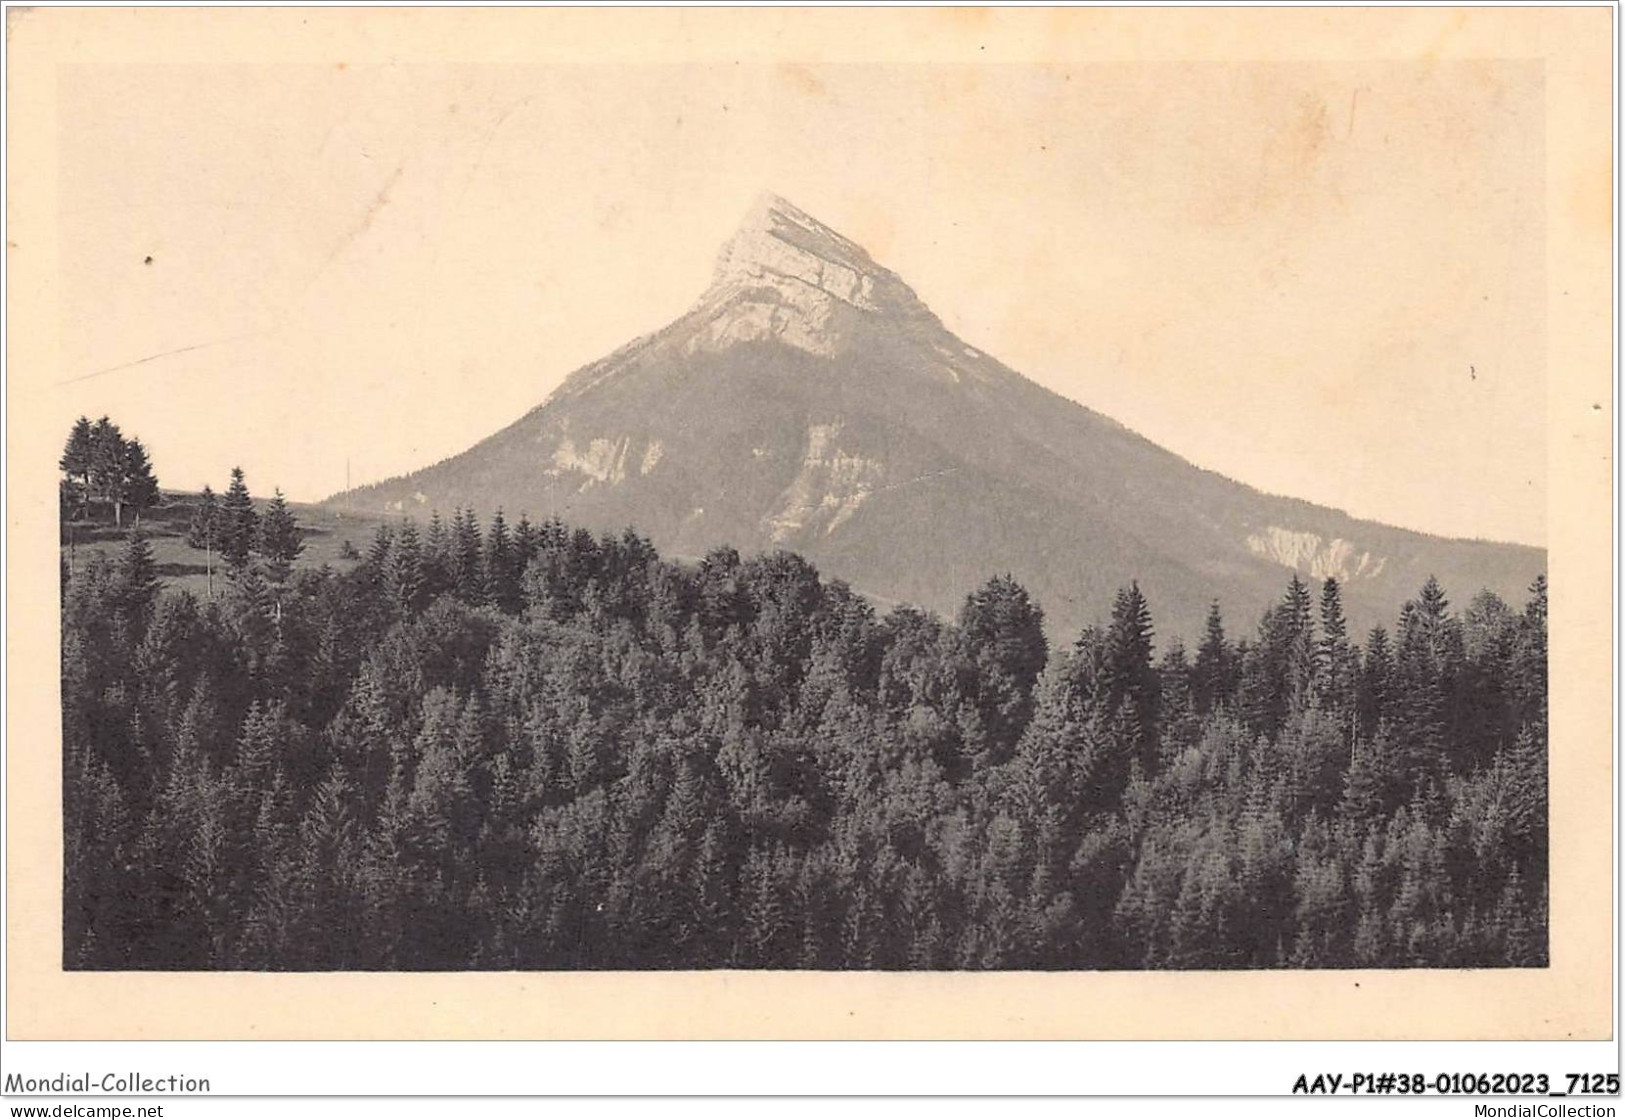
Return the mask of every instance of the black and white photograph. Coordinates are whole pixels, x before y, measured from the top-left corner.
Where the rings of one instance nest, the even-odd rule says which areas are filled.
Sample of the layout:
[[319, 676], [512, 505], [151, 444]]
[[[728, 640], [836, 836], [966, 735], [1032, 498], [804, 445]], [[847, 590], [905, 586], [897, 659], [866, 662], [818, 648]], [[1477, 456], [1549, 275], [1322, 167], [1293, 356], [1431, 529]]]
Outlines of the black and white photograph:
[[[52, 723], [9, 743], [61, 777], [29, 821], [50, 821], [50, 968], [73, 977], [259, 974], [747, 975], [1230, 974], [1550, 974], [1561, 957], [1558, 889], [1563, 829], [1552, 790], [1561, 758], [1595, 760], [1608, 724], [1553, 719], [1556, 605], [1591, 593], [1598, 568], [1554, 561], [1569, 506], [1610, 493], [1564, 457], [1608, 447], [1614, 400], [1555, 362], [1554, 301], [1596, 294], [1557, 266], [1576, 213], [1610, 212], [1612, 180], [1562, 178], [1559, 80], [1540, 58], [1449, 47], [1277, 58], [1238, 39], [1213, 57], [1088, 57], [1122, 13], [844, 12], [899, 36], [894, 47], [832, 59], [838, 12], [463, 12], [312, 12], [335, 46], [306, 50], [296, 11], [267, 12], [264, 57], [65, 54], [39, 99], [48, 123], [50, 222], [10, 225], [12, 275], [48, 250], [48, 362], [13, 369], [34, 487], [9, 499], [55, 521], [54, 643], [11, 652], [50, 667]], [[191, 26], [203, 45], [235, 12], [131, 9], [83, 26], [112, 36]], [[446, 34], [440, 57], [387, 46]], [[456, 47], [482, 19], [489, 54]], [[1591, 638], [1607, 645], [1607, 590]]]
[[[1435, 158], [1486, 196], [1411, 254], [1419, 287], [1447, 268], [1473, 293], [1457, 311], [1398, 331], [1381, 318], [1420, 296], [1383, 276], [1383, 305], [1341, 308], [1353, 353], [1323, 355], [1298, 377], [1348, 377], [1368, 362], [1401, 386], [1390, 423], [1332, 408], [1300, 422], [1330, 446], [1381, 441], [1382, 469], [1354, 458], [1256, 471], [1278, 495], [1198, 464], [967, 341], [865, 247], [778, 194], [762, 192], [718, 250], [710, 282], [676, 320], [569, 374], [530, 411], [441, 462], [323, 495], [300, 484], [345, 452], [372, 462], [364, 428], [336, 447], [263, 420], [190, 442], [161, 417], [165, 385], [223, 393], [230, 361], [266, 369], [260, 397], [278, 390], [268, 335], [80, 374], [88, 409], [62, 435], [65, 967], [92, 969], [1073, 969], [1541, 966], [1547, 957], [1546, 570], [1540, 540], [1540, 503], [1493, 492], [1540, 468], [1537, 301], [1538, 86], [1513, 66], [1486, 94], [1480, 74], [1401, 74], [1368, 90], [1333, 72], [1189, 74], [1206, 94], [1277, 113], [1300, 148], [1258, 171], [1205, 152], [1238, 194], [1293, 186], [1297, 160], [1355, 163], [1422, 140], [1417, 100], [1484, 108]], [[304, 212], [276, 182], [210, 184], [203, 138], [235, 113], [208, 97], [200, 131], [165, 135], [174, 155], [123, 172], [151, 192], [136, 225], [123, 242], [68, 238], [120, 307], [78, 344], [87, 352], [127, 352], [121, 318], [222, 284], [187, 260], [202, 230], [310, 238], [311, 255], [281, 250], [309, 297], [325, 270], [363, 269], [430, 217], [453, 243], [458, 216], [413, 194], [444, 190], [493, 208], [543, 187], [507, 169], [510, 148], [547, 157], [548, 99], [482, 100], [435, 131], [329, 141], [307, 159], [348, 165], [355, 197], [308, 179]], [[551, 369], [542, 353], [499, 369], [348, 367], [327, 377], [447, 379], [449, 408], [490, 378], [540, 381]], [[128, 163], [111, 132], [135, 101], [116, 79], [85, 89], [86, 165]], [[1409, 528], [1353, 517], [1303, 495], [1389, 485], [1404, 469]], [[408, 299], [389, 310], [410, 341], [479, 354], [480, 338]], [[1262, 376], [1234, 388], [1195, 385], [1218, 439], [1258, 437], [1220, 419], [1251, 394], [1292, 392]], [[1181, 277], [1216, 303], [1261, 298], [1299, 266], [1293, 250], [1219, 294], [1213, 277]], [[1105, 93], [1055, 75], [1016, 81], [1031, 104], [1067, 110]], [[888, 223], [924, 223], [901, 183], [860, 195]], [[315, 117], [331, 127], [371, 83], [337, 73]], [[1081, 375], [1052, 355], [1052, 381], [1135, 377], [1143, 360], [1122, 354]], [[1043, 248], [1059, 273], [1122, 266], [1086, 260], [1058, 229]], [[1329, 166], [1275, 206], [1311, 206], [1350, 169]], [[1394, 207], [1439, 171], [1420, 162], [1382, 187]], [[1124, 142], [1117, 126], [1056, 139], [1081, 149]], [[1222, 340], [1240, 353], [1283, 348], [1273, 331]], [[660, 221], [688, 223], [684, 192], [661, 192]], [[885, 72], [834, 76], [859, 90], [890, 84]], [[305, 311], [337, 327], [353, 312], [337, 302]], [[285, 464], [286, 480], [239, 466], [247, 456]], [[191, 84], [155, 82], [149, 95], [194, 99]], [[1090, 332], [1087, 304], [1049, 330]], [[1111, 94], [1148, 94], [1136, 77], [1113, 76]], [[546, 317], [549, 284], [526, 297]]]

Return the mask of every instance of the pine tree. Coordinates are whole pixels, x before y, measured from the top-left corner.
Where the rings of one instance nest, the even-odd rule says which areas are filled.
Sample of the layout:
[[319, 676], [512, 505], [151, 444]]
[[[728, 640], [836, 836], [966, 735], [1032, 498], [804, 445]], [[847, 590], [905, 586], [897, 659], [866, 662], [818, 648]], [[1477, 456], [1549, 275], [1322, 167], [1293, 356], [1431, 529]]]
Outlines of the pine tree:
[[1312, 630], [1311, 597], [1306, 584], [1294, 573], [1282, 600], [1267, 610], [1260, 622], [1258, 642], [1243, 661], [1240, 686], [1242, 708], [1251, 729], [1273, 740], [1280, 732], [1290, 712], [1305, 708], [1312, 700], [1315, 684], [1315, 648]]
[[127, 539], [118, 564], [118, 606], [128, 622], [138, 633], [142, 632], [156, 602], [160, 587], [152, 551], [144, 535], [136, 530]]
[[453, 589], [455, 584], [454, 542], [439, 512], [436, 508], [431, 513], [421, 541], [420, 552], [423, 575], [423, 597], [427, 602]]
[[1316, 648], [1315, 673], [1320, 682], [1321, 691], [1333, 707], [1346, 717], [1352, 715], [1354, 696], [1354, 656], [1347, 638], [1347, 626], [1341, 602], [1341, 588], [1335, 577], [1327, 577], [1322, 586], [1320, 608], [1321, 636]]
[[1294, 573], [1283, 601], [1283, 610], [1277, 615], [1283, 626], [1280, 651], [1284, 658], [1285, 684], [1292, 706], [1300, 708], [1309, 702], [1310, 695], [1316, 684], [1316, 649], [1313, 632], [1312, 597], [1306, 584]]
[[492, 602], [505, 613], [517, 613], [521, 600], [517, 550], [514, 542], [510, 538], [501, 508], [494, 512], [486, 538], [484, 564], [486, 585]]
[[1347, 650], [1347, 628], [1342, 608], [1340, 586], [1335, 577], [1328, 576], [1322, 585], [1320, 609], [1321, 635], [1319, 646], [1320, 663], [1323, 669], [1329, 668], [1336, 663]]
[[1373, 628], [1367, 638], [1363, 655], [1360, 660], [1357, 710], [1360, 728], [1375, 728], [1383, 719], [1391, 717], [1393, 654], [1387, 631], [1381, 626]]
[[1283, 604], [1286, 610], [1286, 621], [1292, 632], [1300, 632], [1308, 628], [1311, 618], [1312, 598], [1307, 586], [1294, 571], [1283, 598]]
[[306, 937], [307, 967], [326, 969], [348, 968], [354, 955], [353, 942], [360, 925], [357, 914], [359, 898], [353, 884], [359, 868], [358, 823], [352, 808], [353, 791], [342, 770], [335, 769], [320, 783], [299, 825], [296, 885]]
[[1424, 584], [1417, 601], [1422, 615], [1431, 622], [1436, 623], [1444, 619], [1449, 603], [1444, 591], [1436, 577], [1430, 574]]
[[1504, 754], [1504, 768], [1507, 776], [1506, 807], [1509, 829], [1525, 853], [1541, 855], [1538, 863], [1543, 864], [1547, 844], [1548, 800], [1547, 751], [1544, 736], [1533, 727], [1524, 727], [1513, 744]]
[[1546, 723], [1548, 707], [1548, 637], [1547, 630], [1548, 596], [1547, 578], [1543, 572], [1530, 587], [1530, 598], [1526, 605], [1515, 639], [1508, 671], [1514, 718], [1520, 723]]
[[59, 467], [66, 477], [68, 484], [82, 511], [89, 501], [93, 460], [93, 439], [91, 422], [82, 415], [73, 426], [64, 451], [59, 461]]
[[407, 854], [408, 830], [414, 823], [408, 810], [409, 784], [406, 769], [406, 748], [393, 752], [389, 775], [375, 821], [365, 836], [360, 866], [361, 896], [365, 905], [368, 967], [399, 968], [406, 935], [406, 918], [403, 912], [409, 889], [406, 884], [411, 872]]
[[211, 762], [221, 766], [225, 764], [224, 746], [229, 742], [229, 736], [221, 734], [220, 712], [210, 676], [206, 672], [200, 674], [194, 683], [188, 700], [176, 728], [173, 751], [175, 755], [190, 753], [207, 754]]
[[476, 604], [482, 603], [485, 598], [484, 574], [482, 568], [482, 541], [480, 528], [475, 512], [471, 509], [458, 510], [454, 519], [452, 533], [452, 550], [453, 582], [458, 596], [468, 602]]
[[532, 524], [527, 515], [522, 514], [514, 529], [515, 571], [522, 581], [526, 567], [535, 556], [540, 546], [538, 531]]
[[388, 581], [389, 559], [393, 549], [394, 529], [390, 524], [384, 523], [377, 526], [362, 565], [369, 583], [383, 587]]
[[395, 534], [390, 546], [387, 581], [391, 599], [399, 611], [408, 616], [415, 614], [422, 607], [425, 593], [423, 565], [416, 523], [408, 519]]
[[125, 440], [118, 426], [104, 415], [92, 428], [89, 485], [91, 491], [112, 506], [116, 524], [121, 526], [125, 489], [127, 462], [127, 452]]
[[1148, 604], [1135, 581], [1117, 594], [1105, 640], [1107, 706], [1110, 711], [1121, 711], [1131, 723], [1129, 729], [1141, 767], [1148, 773], [1154, 773], [1158, 763], [1156, 741], [1157, 737], [1158, 681], [1152, 662], [1154, 630]]
[[220, 546], [223, 557], [234, 572], [239, 572], [247, 565], [256, 540], [258, 518], [241, 467], [233, 467], [231, 474], [231, 482], [220, 504], [221, 523]]
[[160, 499], [159, 484], [146, 451], [140, 440], [133, 438], [126, 443], [124, 467], [123, 502], [135, 512], [135, 524], [139, 527], [142, 511], [158, 506]]
[[1201, 722], [1196, 710], [1193, 685], [1194, 669], [1188, 664], [1183, 643], [1176, 637], [1165, 652], [1158, 670], [1160, 749], [1159, 769], [1164, 768], [1198, 740], [1201, 730]]
[[293, 562], [304, 549], [298, 527], [280, 490], [276, 489], [273, 496], [259, 522], [258, 530], [257, 551], [264, 557], [267, 576], [273, 584], [280, 586], [285, 583], [291, 574]]
[[1350, 764], [1344, 776], [1343, 796], [1339, 811], [1344, 818], [1364, 823], [1376, 817], [1384, 808], [1384, 793], [1383, 772], [1387, 763], [1384, 739], [1380, 736], [1369, 741], [1356, 741], [1352, 747]]
[[195, 506], [188, 530], [187, 543], [191, 548], [205, 551], [208, 593], [211, 600], [214, 596], [213, 572], [214, 568], [214, 555], [221, 542], [222, 516], [215, 494], [209, 486], [205, 485]]
[[279, 767], [279, 760], [285, 749], [283, 741], [285, 716], [285, 707], [279, 703], [263, 708], [257, 699], [251, 705], [245, 718], [237, 746], [231, 781], [233, 792], [246, 812], [252, 812], [262, 791], [268, 787], [271, 773]]
[[243, 656], [246, 670], [259, 688], [270, 688], [275, 656], [277, 604], [271, 589], [257, 565], [245, 564], [230, 575], [223, 603], [233, 628], [234, 643]]
[[[62, 601], [63, 963], [68, 968], [1169, 968], [1540, 965], [1546, 961], [1549, 875], [1544, 585], [1520, 614], [1484, 595], [1463, 622], [1434, 589], [1408, 604], [1394, 643], [1379, 629], [1363, 652], [1348, 640], [1336, 581], [1319, 588], [1317, 613], [1301, 580], [1267, 611], [1257, 646], [1227, 642], [1216, 605], [1194, 663], [1172, 639], [1153, 667], [1151, 611], [1136, 586], [1121, 591], [1110, 621], [1049, 660], [1036, 605], [1010, 580], [971, 598], [960, 627], [906, 608], [883, 619], [797, 556], [744, 559], [720, 549], [699, 569], [662, 561], [635, 535], [594, 537], [551, 521], [540, 534], [490, 521], [480, 553], [490, 611], [444, 597], [430, 607], [418, 525], [382, 529], [358, 576], [304, 572], [283, 586], [291, 621], [275, 627], [266, 575], [278, 515], [268, 503], [260, 551], [207, 607], [181, 592], [164, 595], [140, 529], [70, 578]], [[1420, 727], [1447, 753], [1481, 740], [1494, 746], [1416, 781]], [[503, 571], [517, 572], [523, 535], [536, 551], [523, 618], [503, 607]], [[192, 544], [220, 547], [220, 504], [206, 491], [193, 512]], [[1332, 665], [1345, 660], [1361, 721], [1342, 721]], [[1289, 667], [1310, 639], [1312, 689], [1291, 704]], [[1254, 702], [1283, 709], [1275, 729], [1242, 721]], [[1478, 703], [1495, 706], [1493, 736], [1458, 713]], [[975, 754], [1006, 733], [1014, 737], [1007, 759]], [[449, 546], [473, 517], [460, 510]]]
[[1227, 642], [1219, 603], [1215, 600], [1209, 608], [1203, 640], [1198, 650], [1193, 669], [1192, 682], [1192, 693], [1197, 712], [1204, 716], [1220, 703], [1232, 698], [1234, 691], [1234, 653]]
[[287, 960], [290, 940], [290, 893], [294, 876], [294, 824], [293, 795], [280, 771], [276, 771], [259, 799], [251, 835], [251, 873], [246, 885], [251, 889], [250, 897], [236, 904], [245, 910], [234, 966], [268, 970]]
[[1447, 769], [1447, 752], [1457, 745], [1455, 699], [1462, 649], [1460, 623], [1447, 613], [1449, 603], [1436, 578], [1429, 576], [1417, 599], [1407, 603], [1403, 612], [1395, 665], [1394, 711], [1401, 766], [1416, 783], [1440, 780]]

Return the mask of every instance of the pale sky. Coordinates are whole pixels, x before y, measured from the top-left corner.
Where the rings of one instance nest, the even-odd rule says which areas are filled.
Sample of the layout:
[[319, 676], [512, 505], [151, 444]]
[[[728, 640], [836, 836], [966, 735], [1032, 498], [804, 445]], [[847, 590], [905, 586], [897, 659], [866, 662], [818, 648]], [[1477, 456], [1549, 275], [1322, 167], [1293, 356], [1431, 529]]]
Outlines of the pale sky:
[[706, 288], [714, 256], [761, 189], [771, 189], [860, 243], [913, 286], [952, 331], [1043, 385], [1113, 417], [1189, 460], [1250, 484], [1409, 528], [1543, 545], [1546, 532], [1545, 212], [1542, 77], [1538, 63], [876, 65], [63, 67], [58, 81], [62, 365], [53, 408], [65, 434], [74, 415], [107, 413], [147, 444], [166, 487], [220, 486], [239, 462], [255, 491], [310, 500], [366, 483], [453, 455], [536, 406], [569, 372], [681, 314]]

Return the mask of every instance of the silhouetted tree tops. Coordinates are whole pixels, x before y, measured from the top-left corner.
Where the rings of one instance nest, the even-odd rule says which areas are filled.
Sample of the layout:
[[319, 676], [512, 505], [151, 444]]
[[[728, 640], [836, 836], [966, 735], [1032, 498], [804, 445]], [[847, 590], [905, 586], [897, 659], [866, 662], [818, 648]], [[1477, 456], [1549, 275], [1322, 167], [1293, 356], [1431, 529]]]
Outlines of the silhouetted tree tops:
[[976, 589], [953, 622], [903, 606], [885, 614], [796, 555], [715, 551], [693, 566], [662, 561], [646, 539], [471, 514], [383, 526], [352, 572], [298, 568], [299, 532], [279, 496], [256, 512], [239, 471], [224, 497], [198, 503], [192, 543], [222, 553], [232, 574], [211, 602], [161, 588], [144, 540], [82, 567], [64, 587], [65, 966], [72, 968], [411, 969], [723, 968], [1044, 969], [1543, 965], [1547, 949], [1546, 589], [1543, 577], [1520, 608], [1484, 591], [1459, 610], [1431, 579], [1388, 630], [1349, 636], [1338, 585], [1290, 578], [1279, 601], [1238, 641], [1215, 603], [1193, 652], [1156, 631], [1152, 604], [1130, 583], [1101, 624], [1050, 647], [1039, 606], [1007, 575]]
[[160, 499], [159, 485], [146, 449], [139, 439], [125, 437], [119, 427], [106, 416], [93, 423], [86, 417], [79, 417], [71, 430], [58, 465], [64, 476], [61, 486], [63, 510], [71, 516], [89, 517], [93, 503], [102, 502], [111, 513], [115, 524], [122, 526], [125, 510], [133, 511], [138, 524], [141, 512], [156, 506]]

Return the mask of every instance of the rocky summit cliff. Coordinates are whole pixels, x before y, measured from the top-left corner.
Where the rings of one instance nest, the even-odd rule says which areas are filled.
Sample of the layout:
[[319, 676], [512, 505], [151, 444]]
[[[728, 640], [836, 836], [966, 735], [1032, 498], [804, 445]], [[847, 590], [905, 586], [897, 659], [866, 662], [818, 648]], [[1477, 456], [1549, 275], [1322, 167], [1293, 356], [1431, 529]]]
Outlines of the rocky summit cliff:
[[1341, 512], [1263, 493], [1200, 469], [1110, 419], [1031, 382], [952, 334], [897, 275], [873, 261], [861, 247], [776, 196], [764, 196], [719, 254], [712, 284], [687, 315], [572, 375], [541, 406], [464, 453], [418, 472], [333, 497], [334, 503], [421, 516], [460, 507], [561, 519], [599, 531], [635, 526], [669, 556], [699, 557], [715, 546], [794, 550], [884, 605], [908, 602], [952, 613], [970, 591], [994, 574], [1010, 572], [1040, 600], [1057, 641], [1107, 614], [1115, 590], [1136, 578], [1150, 600], [1161, 633], [1196, 637], [1210, 601], [1220, 599], [1233, 632], [1246, 634], [1295, 571], [1307, 579], [1339, 578], [1354, 625], [1386, 624], [1432, 573], [1460, 606], [1484, 586], [1517, 603], [1546, 562], [1544, 551], [1521, 546], [1442, 539], [1351, 518]]

